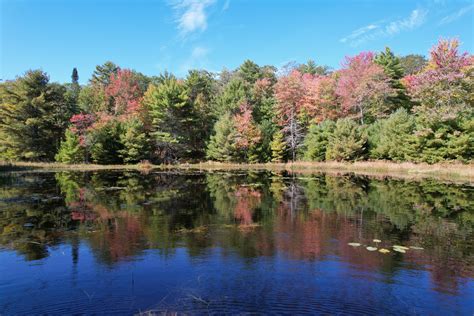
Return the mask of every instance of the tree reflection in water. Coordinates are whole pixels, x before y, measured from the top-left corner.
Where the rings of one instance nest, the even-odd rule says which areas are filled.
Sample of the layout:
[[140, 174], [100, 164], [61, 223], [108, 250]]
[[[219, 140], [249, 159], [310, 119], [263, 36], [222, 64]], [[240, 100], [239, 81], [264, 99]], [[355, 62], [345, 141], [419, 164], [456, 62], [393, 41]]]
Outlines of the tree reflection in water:
[[[178, 249], [186, 249], [190, 256], [198, 256], [210, 248], [219, 247], [225, 253], [234, 252], [245, 258], [284, 256], [294, 260], [312, 261], [339, 260], [350, 264], [363, 271], [380, 270], [389, 281], [399, 269], [428, 270], [434, 289], [456, 294], [464, 279], [474, 277], [474, 189], [470, 186], [440, 183], [433, 180], [415, 182], [387, 178], [377, 179], [348, 175], [336, 176], [320, 174], [303, 176], [296, 174], [264, 172], [215, 172], [211, 173], [191, 172], [153, 172], [149, 174], [128, 171], [110, 172], [76, 172], [3, 174], [0, 178], [0, 243], [2, 247], [15, 250], [29, 260], [37, 260], [47, 257], [51, 247], [61, 244], [71, 244], [73, 263], [81, 259], [77, 248], [83, 243], [90, 247], [98, 261], [108, 265], [135, 258], [147, 250], [153, 250], [164, 256], [173, 256]], [[392, 253], [386, 255], [367, 252], [364, 247], [354, 248], [346, 244], [355, 241], [370, 245], [373, 238], [382, 239], [381, 247], [389, 248], [395, 244], [418, 246], [425, 250], [410, 250], [406, 254]]]

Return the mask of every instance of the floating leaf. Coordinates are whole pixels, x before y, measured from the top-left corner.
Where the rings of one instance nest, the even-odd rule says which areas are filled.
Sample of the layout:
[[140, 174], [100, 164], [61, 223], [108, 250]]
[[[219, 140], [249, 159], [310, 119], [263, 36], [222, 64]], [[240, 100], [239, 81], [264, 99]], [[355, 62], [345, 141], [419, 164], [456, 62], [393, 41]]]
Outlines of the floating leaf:
[[373, 242], [378, 243], [380, 243], [382, 241], [378, 239], [373, 239]]
[[406, 250], [404, 249], [399, 248], [395, 247], [394, 246], [393, 250], [401, 253], [406, 253]]
[[362, 245], [359, 243], [349, 243], [347, 244], [354, 247], [358, 247]]
[[369, 246], [365, 248], [369, 251], [376, 251], [377, 249], [378, 248], [374, 247]]
[[414, 246], [410, 246], [409, 248], [416, 250], [422, 250], [425, 248]]
[[408, 250], [409, 248], [404, 246], [396, 245], [394, 245], [393, 248], [398, 248], [404, 250]]
[[379, 248], [379, 252], [384, 254], [389, 253], [390, 253], [390, 250], [384, 248], [381, 248], [380, 250]]

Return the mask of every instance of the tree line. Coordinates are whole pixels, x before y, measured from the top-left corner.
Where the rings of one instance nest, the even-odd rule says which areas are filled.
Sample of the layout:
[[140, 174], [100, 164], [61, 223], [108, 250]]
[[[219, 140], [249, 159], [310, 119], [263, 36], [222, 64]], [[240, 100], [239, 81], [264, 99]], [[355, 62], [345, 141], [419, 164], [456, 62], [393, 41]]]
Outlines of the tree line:
[[305, 64], [290, 63], [281, 69], [271, 66], [260, 66], [248, 59], [235, 70], [224, 70], [217, 74], [204, 70], [190, 70], [184, 79], [167, 72], [151, 77], [129, 69], [124, 69], [110, 62], [97, 66], [87, 84], [80, 86], [77, 68], [73, 70], [70, 84], [51, 83], [47, 74], [41, 70], [30, 70], [17, 79], [0, 83], [0, 159], [10, 161], [56, 161], [66, 163], [118, 164], [145, 161], [160, 163], [195, 162], [205, 160], [228, 162], [279, 162], [301, 160], [313, 161], [377, 159], [434, 163], [445, 161], [472, 162], [474, 155], [474, 56], [459, 52], [459, 41], [455, 39], [442, 39], [432, 48], [428, 59], [420, 55], [397, 56], [388, 48], [381, 52], [363, 52], [355, 56], [345, 58], [337, 71], [308, 60]]

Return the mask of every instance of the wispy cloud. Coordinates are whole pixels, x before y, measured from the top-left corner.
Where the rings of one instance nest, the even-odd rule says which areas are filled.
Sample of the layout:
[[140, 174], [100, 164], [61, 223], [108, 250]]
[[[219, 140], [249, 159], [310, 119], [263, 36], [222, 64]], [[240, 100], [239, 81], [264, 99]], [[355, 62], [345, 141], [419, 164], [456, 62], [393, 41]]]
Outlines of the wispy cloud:
[[187, 59], [182, 63], [181, 62], [180, 72], [184, 75], [188, 70], [193, 69], [205, 68], [207, 67], [209, 63], [208, 56], [210, 52], [210, 51], [207, 47], [201, 46], [196, 46], [192, 49], [191, 53]]
[[377, 29], [381, 28], [379, 26], [374, 24], [370, 24], [370, 25], [365, 26], [355, 30], [349, 35], [341, 39], [340, 38], [340, 42], [345, 43], [349, 41], [352, 41], [363, 36], [363, 35], [368, 33], [376, 29]]
[[176, 0], [169, 3], [175, 11], [177, 15], [177, 20], [178, 28], [182, 36], [185, 36], [196, 31], [204, 31], [207, 27], [207, 23], [208, 15], [206, 9], [213, 4], [216, 0]]
[[460, 9], [458, 11], [447, 16], [446, 16], [440, 20], [439, 25], [442, 25], [451, 23], [460, 18], [474, 9], [474, 4], [467, 6]]
[[369, 41], [384, 37], [393, 36], [402, 32], [414, 29], [420, 26], [425, 22], [428, 11], [423, 9], [415, 9], [405, 18], [392, 21], [385, 21], [372, 23], [366, 26], [356, 29], [349, 35], [340, 39], [340, 42], [349, 44], [352, 46], [357, 46], [366, 42]]

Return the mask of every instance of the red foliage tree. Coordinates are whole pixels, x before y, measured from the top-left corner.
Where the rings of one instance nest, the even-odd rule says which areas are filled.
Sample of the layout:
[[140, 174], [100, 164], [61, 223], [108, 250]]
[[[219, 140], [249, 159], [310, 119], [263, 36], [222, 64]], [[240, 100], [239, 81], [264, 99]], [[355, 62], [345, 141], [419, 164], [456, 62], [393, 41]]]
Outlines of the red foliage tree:
[[346, 57], [345, 61], [342, 65], [342, 69], [337, 73], [338, 79], [336, 90], [337, 97], [340, 97], [342, 109], [345, 115], [360, 119], [361, 123], [364, 123], [364, 119], [368, 116], [375, 118], [383, 117], [389, 113], [391, 109], [388, 108], [389, 103], [385, 102], [386, 98], [393, 94], [393, 90], [390, 86], [389, 78], [386, 75], [382, 67], [374, 63], [373, 59], [375, 55], [371, 52], [363, 52], [358, 55], [353, 57]]
[[454, 40], [440, 40], [439, 43], [432, 48], [428, 65], [418, 74], [405, 77], [403, 81], [411, 97], [418, 105], [413, 108], [414, 112], [420, 114], [425, 121], [433, 123], [434, 122], [455, 119], [459, 113], [471, 107], [473, 102], [472, 91], [474, 71], [474, 60], [473, 56], [466, 53], [461, 54], [458, 52], [459, 42], [455, 38]]
[[303, 136], [300, 125], [298, 121], [298, 117], [302, 109], [302, 102], [305, 91], [301, 72], [294, 70], [287, 75], [280, 78], [279, 79], [275, 86], [275, 94], [277, 101], [276, 114], [279, 126], [282, 126], [282, 130], [286, 136], [286, 142], [292, 154], [292, 160], [296, 160], [296, 151], [301, 142]]
[[112, 74], [110, 78], [110, 82], [105, 89], [106, 96], [112, 100], [113, 104], [113, 113], [116, 115], [129, 114], [136, 113], [139, 109], [141, 99], [143, 95], [135, 75], [131, 70], [125, 69], [119, 69], [116, 74]]
[[261, 133], [254, 121], [252, 117], [252, 110], [247, 102], [243, 102], [240, 106], [240, 112], [234, 116], [234, 123], [237, 130], [236, 142], [236, 146], [240, 149], [247, 150], [251, 147], [256, 145], [260, 142], [261, 138]]

